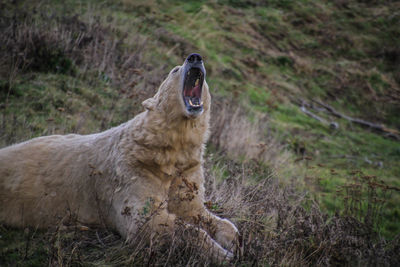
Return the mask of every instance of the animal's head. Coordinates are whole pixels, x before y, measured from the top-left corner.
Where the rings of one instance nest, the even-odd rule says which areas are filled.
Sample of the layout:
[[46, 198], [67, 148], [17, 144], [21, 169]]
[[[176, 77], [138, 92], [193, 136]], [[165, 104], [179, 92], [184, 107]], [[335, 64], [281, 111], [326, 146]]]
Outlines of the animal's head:
[[183, 117], [193, 119], [200, 117], [204, 113], [209, 111], [210, 107], [210, 96], [208, 86], [205, 80], [206, 72], [202, 58], [199, 54], [192, 54], [187, 57], [182, 66], [177, 66], [172, 69], [167, 77], [161, 85], [156, 95], [153, 97], [144, 101], [143, 105], [147, 110], [162, 112], [174, 117]]

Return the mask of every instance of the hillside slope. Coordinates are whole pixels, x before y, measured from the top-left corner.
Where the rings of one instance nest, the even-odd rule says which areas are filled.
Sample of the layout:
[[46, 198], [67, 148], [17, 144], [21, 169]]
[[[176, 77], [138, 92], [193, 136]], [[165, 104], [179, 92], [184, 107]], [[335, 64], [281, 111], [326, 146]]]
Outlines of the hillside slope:
[[[208, 80], [213, 97], [213, 128], [208, 148], [209, 170], [216, 181], [223, 184], [237, 174], [236, 165], [246, 166], [250, 185], [272, 175], [282, 184], [298, 192], [308, 192], [306, 200], [318, 204], [325, 216], [351, 216], [388, 240], [396, 239], [400, 231], [400, 163], [400, 50], [400, 3], [395, 1], [274, 1], [232, 0], [210, 1], [74, 1], [43, 1], [3, 1], [0, 5], [0, 147], [41, 135], [74, 132], [84, 134], [100, 131], [128, 120], [142, 110], [140, 103], [155, 93], [157, 87], [173, 66], [180, 64], [190, 52], [199, 52], [205, 58]], [[360, 119], [384, 127], [384, 131], [361, 126], [347, 117]], [[308, 202], [300, 205], [308, 210]], [[345, 116], [338, 117], [335, 112]]]

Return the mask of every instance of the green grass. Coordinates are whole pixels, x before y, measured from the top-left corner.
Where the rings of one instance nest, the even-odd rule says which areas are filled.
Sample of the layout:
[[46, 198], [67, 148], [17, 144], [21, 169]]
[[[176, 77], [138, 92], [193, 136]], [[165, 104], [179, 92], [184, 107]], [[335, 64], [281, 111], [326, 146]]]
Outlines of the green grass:
[[[8, 105], [2, 111], [2, 132], [0, 146], [41, 135], [72, 132], [87, 133], [99, 131], [125, 121], [141, 110], [140, 103], [143, 97], [140, 93], [152, 91], [172, 67], [182, 62], [189, 52], [199, 52], [205, 59], [209, 84], [213, 95], [223, 98], [233, 97], [252, 114], [269, 114], [265, 123], [280, 141], [297, 157], [303, 152], [310, 160], [291, 163], [305, 172], [307, 177], [300, 177], [323, 207], [330, 213], [343, 209], [343, 203], [337, 200], [337, 188], [349, 182], [348, 171], [361, 170], [368, 175], [375, 175], [390, 185], [400, 186], [400, 143], [342, 120], [317, 113], [328, 120], [336, 120], [341, 128], [333, 130], [301, 112], [291, 100], [303, 98], [323, 100], [345, 114], [382, 123], [398, 130], [400, 126], [400, 112], [398, 99], [400, 66], [393, 55], [399, 55], [399, 15], [390, 11], [396, 7], [396, 3], [364, 3], [357, 1], [346, 3], [323, 1], [269, 1], [259, 4], [254, 1], [174, 1], [170, 3], [159, 1], [69, 1], [42, 1], [43, 8], [33, 16], [33, 4], [19, 5], [19, 9], [31, 15], [37, 23], [45, 23], [47, 17], [41, 17], [40, 13], [51, 13], [58, 18], [77, 16], [86, 25], [92, 23], [104, 26], [104, 32], [122, 42], [120, 49], [142, 49], [136, 67], [147, 74], [160, 67], [156, 72], [138, 77], [135, 89], [139, 96], [130, 98], [119, 90], [128, 88], [127, 82], [113, 80], [111, 71], [85, 70], [76, 62], [63, 54], [55, 53], [38, 68], [18, 73], [10, 86], [8, 73], [0, 77], [0, 99]], [[400, 233], [400, 223], [394, 219], [399, 213], [400, 196], [395, 191], [386, 202], [381, 232], [389, 239]], [[212, 170], [223, 180], [228, 175], [223, 166], [215, 165]], [[13, 5], [7, 2], [8, 8], [2, 14], [12, 18]], [[46, 71], [61, 66], [57, 71]], [[280, 177], [289, 180], [293, 177]], [[123, 68], [114, 68], [118, 72]]]
[[10, 229], [0, 228], [0, 248], [3, 248], [0, 252], [0, 264], [10, 265], [27, 266], [43, 266], [43, 263], [48, 260], [48, 252], [46, 249], [45, 243], [42, 239], [43, 232], [30, 233], [29, 230], [23, 231], [15, 229]]
[[[17, 126], [10, 124], [10, 129], [6, 128], [5, 131], [10, 137], [18, 137], [17, 141], [42, 135], [72, 132], [88, 133], [101, 130], [100, 122], [106, 118], [112, 108], [112, 102], [116, 95], [108, 85], [101, 82], [93, 86], [73, 77], [57, 74], [39, 74], [21, 76], [20, 78], [15, 80], [12, 90], [8, 97], [3, 95], [5, 101], [7, 101], [7, 107], [3, 113], [3, 120], [13, 120]], [[121, 122], [119, 118], [116, 122], [111, 122], [111, 124], [117, 124]], [[90, 119], [85, 119], [85, 116], [90, 116]], [[25, 132], [28, 126], [30, 131]], [[14, 130], [22, 132], [9, 132]]]
[[[332, 214], [343, 211], [343, 197], [336, 192], [340, 187], [351, 181], [349, 171], [361, 170], [366, 175], [375, 176], [389, 185], [399, 187], [399, 164], [400, 160], [399, 153], [400, 146], [398, 141], [389, 139], [355, 125], [350, 125], [347, 121], [335, 119], [339, 124], [339, 129], [333, 130], [302, 113], [297, 106], [279, 106], [271, 115], [275, 129], [282, 135], [293, 151], [299, 153], [299, 147], [304, 150], [305, 155], [310, 157], [304, 165], [307, 170], [304, 176], [306, 183], [306, 188], [311, 191], [326, 210]], [[400, 210], [396, 205], [400, 200], [398, 192], [394, 191], [385, 200], [386, 202], [383, 209], [383, 221], [379, 231], [387, 237], [400, 231], [400, 226], [393, 220]], [[303, 157], [299, 154], [298, 157]]]

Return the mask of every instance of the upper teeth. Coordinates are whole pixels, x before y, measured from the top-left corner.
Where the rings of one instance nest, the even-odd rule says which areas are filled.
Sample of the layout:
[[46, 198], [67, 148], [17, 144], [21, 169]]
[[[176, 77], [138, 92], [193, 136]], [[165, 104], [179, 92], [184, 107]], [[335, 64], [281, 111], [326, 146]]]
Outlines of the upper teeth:
[[199, 83], [199, 79], [197, 79], [195, 83], [195, 85], [196, 87]]

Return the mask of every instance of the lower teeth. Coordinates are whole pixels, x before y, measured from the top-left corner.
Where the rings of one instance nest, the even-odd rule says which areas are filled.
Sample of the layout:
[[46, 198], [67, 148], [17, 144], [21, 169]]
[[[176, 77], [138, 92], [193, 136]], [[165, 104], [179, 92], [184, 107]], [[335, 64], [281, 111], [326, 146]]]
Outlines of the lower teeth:
[[194, 107], [198, 107], [202, 105], [203, 103], [204, 102], [200, 102], [200, 104], [194, 104], [190, 98], [189, 97], [189, 101], [188, 99], [190, 105]]

